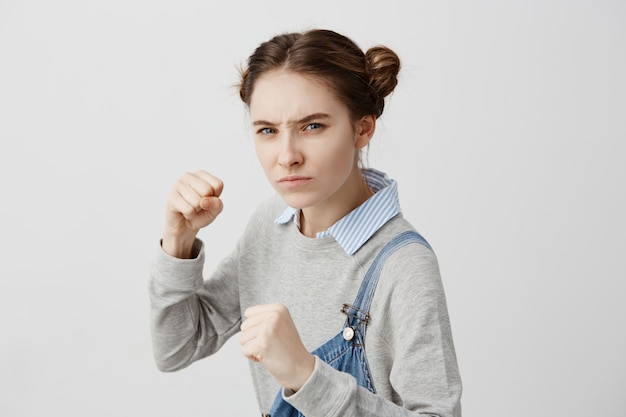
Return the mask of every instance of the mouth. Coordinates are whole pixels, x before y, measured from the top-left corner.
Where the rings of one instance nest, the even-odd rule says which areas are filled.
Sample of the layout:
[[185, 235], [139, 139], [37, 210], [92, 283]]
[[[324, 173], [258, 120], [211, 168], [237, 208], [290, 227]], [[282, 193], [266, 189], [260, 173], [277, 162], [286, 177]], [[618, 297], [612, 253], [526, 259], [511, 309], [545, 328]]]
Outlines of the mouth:
[[278, 184], [282, 187], [289, 188], [297, 188], [303, 186], [311, 181], [313, 179], [310, 177], [298, 175], [289, 175], [284, 177], [283, 177], [278, 180]]

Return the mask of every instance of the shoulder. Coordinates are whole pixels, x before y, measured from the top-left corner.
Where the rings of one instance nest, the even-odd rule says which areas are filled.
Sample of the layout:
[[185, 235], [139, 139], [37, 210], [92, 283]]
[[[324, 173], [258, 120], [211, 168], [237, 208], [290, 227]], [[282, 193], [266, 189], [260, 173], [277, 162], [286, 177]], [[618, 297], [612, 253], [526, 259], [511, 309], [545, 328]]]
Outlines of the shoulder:
[[371, 304], [372, 325], [371, 332], [391, 347], [408, 337], [417, 337], [415, 333], [426, 334], [431, 331], [438, 331], [439, 326], [446, 325], [447, 315], [446, 299], [437, 256], [432, 250], [420, 243], [410, 243], [401, 247], [388, 257], [381, 270], [377, 286]]
[[[396, 297], [408, 292], [414, 296], [416, 291], [421, 291], [441, 287], [441, 280], [438, 260], [435, 253], [428, 243], [428, 238], [420, 234], [427, 244], [412, 242], [400, 247], [390, 255], [381, 271], [380, 289], [383, 291], [387, 290], [397, 292]], [[420, 233], [405, 220], [401, 218], [394, 227], [387, 241], [405, 231]]]
[[[398, 248], [388, 257], [381, 270], [374, 300], [380, 307], [385, 306], [394, 311], [393, 305], [414, 304], [420, 300], [436, 300], [443, 297], [443, 290], [438, 259], [432, 249], [418, 242], [412, 242]], [[408, 231], [418, 232], [415, 228], [400, 215], [392, 220], [378, 233], [373, 238], [375, 244], [371, 254], [372, 258], [392, 239], [401, 233]]]

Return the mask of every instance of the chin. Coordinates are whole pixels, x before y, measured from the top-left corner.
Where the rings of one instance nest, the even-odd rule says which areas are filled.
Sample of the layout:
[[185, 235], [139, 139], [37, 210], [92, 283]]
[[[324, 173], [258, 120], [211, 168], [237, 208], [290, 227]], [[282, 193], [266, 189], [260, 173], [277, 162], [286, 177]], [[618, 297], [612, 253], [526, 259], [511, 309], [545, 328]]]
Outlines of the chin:
[[282, 198], [288, 206], [297, 209], [303, 209], [311, 206], [315, 204], [315, 200], [310, 197], [305, 196], [301, 195], [297, 195], [292, 193], [280, 193]]

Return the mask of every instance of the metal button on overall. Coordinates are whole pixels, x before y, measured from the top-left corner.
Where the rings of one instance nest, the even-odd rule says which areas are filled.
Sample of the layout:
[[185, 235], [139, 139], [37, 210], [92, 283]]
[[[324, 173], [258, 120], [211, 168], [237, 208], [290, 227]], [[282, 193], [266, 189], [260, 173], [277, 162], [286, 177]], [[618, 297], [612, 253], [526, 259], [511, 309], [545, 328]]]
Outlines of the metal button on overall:
[[349, 341], [353, 339], [354, 335], [354, 331], [352, 327], [345, 327], [343, 330], [343, 338], [347, 341]]

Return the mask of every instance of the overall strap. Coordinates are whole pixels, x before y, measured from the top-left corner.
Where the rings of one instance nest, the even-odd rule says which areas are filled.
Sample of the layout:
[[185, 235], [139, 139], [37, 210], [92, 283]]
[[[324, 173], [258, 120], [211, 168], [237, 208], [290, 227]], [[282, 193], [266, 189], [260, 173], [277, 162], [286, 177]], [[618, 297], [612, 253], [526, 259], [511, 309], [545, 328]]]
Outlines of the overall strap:
[[395, 251], [404, 246], [411, 243], [419, 243], [433, 251], [428, 242], [418, 233], [410, 230], [400, 233], [387, 243], [379, 252], [365, 275], [353, 304], [354, 305], [344, 305], [342, 311], [349, 316], [348, 326], [356, 326], [360, 324], [367, 324], [370, 315], [368, 315], [371, 304], [382, 269], [386, 261]]

